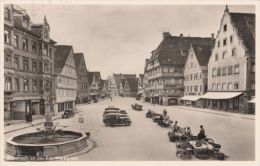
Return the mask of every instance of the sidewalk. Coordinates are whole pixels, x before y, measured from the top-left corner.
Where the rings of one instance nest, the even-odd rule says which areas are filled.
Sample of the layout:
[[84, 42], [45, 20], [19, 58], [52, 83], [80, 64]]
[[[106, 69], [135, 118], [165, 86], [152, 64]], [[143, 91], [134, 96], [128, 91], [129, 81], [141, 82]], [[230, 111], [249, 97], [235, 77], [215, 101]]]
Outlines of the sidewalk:
[[188, 110], [197, 111], [201, 112], [214, 114], [226, 116], [230, 116], [237, 117], [245, 119], [248, 119], [255, 120], [255, 115], [247, 114], [243, 114], [237, 113], [227, 112], [220, 110], [213, 110], [204, 108], [200, 108], [185, 106], [173, 106], [176, 108], [184, 109]]
[[[6, 134], [16, 131], [27, 128], [32, 127], [36, 125], [42, 124], [44, 121], [43, 117], [42, 119], [33, 120], [32, 124], [30, 126], [29, 124], [24, 121], [26, 120], [20, 120], [8, 122], [10, 123], [10, 125], [4, 126], [4, 134]], [[60, 113], [52, 117], [52, 121], [53, 120], [61, 119], [61, 114], [64, 112]]]
[[148, 105], [155, 106], [160, 106], [164, 108], [166, 107], [167, 108], [176, 108], [188, 110], [201, 112], [206, 113], [214, 114], [218, 115], [227, 116], [237, 117], [239, 118], [246, 119], [255, 120], [255, 115], [247, 114], [236, 113], [223, 111], [221, 110], [214, 110], [203, 108], [199, 108], [187, 106], [179, 105], [171, 106], [157, 105], [159, 104], [153, 105], [147, 102], [142, 102]]

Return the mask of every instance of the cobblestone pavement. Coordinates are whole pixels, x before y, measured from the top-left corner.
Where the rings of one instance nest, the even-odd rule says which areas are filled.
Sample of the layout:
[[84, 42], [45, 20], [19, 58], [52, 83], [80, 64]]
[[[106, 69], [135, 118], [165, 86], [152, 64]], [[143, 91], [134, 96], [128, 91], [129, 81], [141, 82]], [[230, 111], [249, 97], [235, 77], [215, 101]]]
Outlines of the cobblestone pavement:
[[[61, 125], [70, 125], [68, 129], [85, 130], [89, 130], [91, 133], [91, 138], [96, 142], [96, 147], [89, 152], [75, 157], [77, 160], [92, 161], [110, 161], [114, 160], [123, 161], [163, 161], [161, 160], [170, 161], [181, 160], [175, 156], [176, 148], [174, 143], [169, 142], [167, 134], [168, 130], [160, 127], [149, 119], [145, 118], [145, 114], [149, 108], [161, 114], [164, 108], [167, 110], [170, 117], [173, 121], [177, 120], [180, 126], [190, 126], [193, 134], [197, 134], [199, 130], [199, 125], [204, 125], [207, 137], [214, 139], [214, 141], [222, 145], [221, 151], [229, 156], [228, 160], [254, 160], [255, 135], [254, 120], [237, 116], [222, 114], [218, 114], [200, 111], [193, 111], [189, 109], [185, 109], [178, 106], [165, 106], [153, 105], [139, 101], [137, 101], [143, 105], [144, 111], [135, 111], [131, 109], [131, 104], [138, 102], [132, 98], [113, 98], [114, 101], [106, 100], [94, 104], [77, 106], [80, 113], [76, 114], [75, 117], [68, 119], [59, 119], [55, 120]], [[104, 108], [110, 105], [117, 106], [127, 111], [133, 123], [129, 126], [107, 127], [102, 123], [102, 116]], [[5, 140], [20, 133], [35, 131], [35, 127], [30, 127], [21, 130], [12, 132], [5, 134]], [[84, 124], [79, 123], [79, 118], [80, 116], [84, 118]]]

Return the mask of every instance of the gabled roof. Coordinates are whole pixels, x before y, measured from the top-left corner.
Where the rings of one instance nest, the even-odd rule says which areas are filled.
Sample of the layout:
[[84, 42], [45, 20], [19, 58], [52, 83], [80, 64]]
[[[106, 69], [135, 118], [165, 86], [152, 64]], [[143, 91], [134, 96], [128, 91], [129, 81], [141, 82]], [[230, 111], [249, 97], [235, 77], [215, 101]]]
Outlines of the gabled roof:
[[138, 89], [138, 83], [136, 78], [126, 78], [126, 80], [129, 86], [131, 92], [132, 91], [137, 91]]
[[88, 72], [88, 81], [91, 86], [94, 76], [96, 79], [101, 79], [101, 76], [100, 72], [95, 72], [97, 71], [93, 72]]
[[124, 79], [121, 80], [123, 89], [124, 89], [126, 80]]
[[55, 52], [54, 61], [54, 65], [55, 73], [60, 73], [62, 70], [65, 64], [71, 50], [73, 51], [73, 47], [70, 45], [56, 45], [55, 48], [56, 48]]
[[144, 78], [144, 74], [139, 74], [139, 76], [142, 80]]
[[117, 87], [119, 90], [120, 86], [122, 77], [121, 74], [113, 74], [113, 77], [115, 81]]
[[75, 64], [78, 71], [81, 63], [82, 62], [84, 62], [85, 68], [87, 69], [85, 61], [85, 58], [83, 53], [74, 53], [74, 56]]
[[237, 29], [238, 35], [242, 40], [245, 47], [248, 49], [250, 56], [255, 56], [255, 14], [247, 13], [235, 13], [229, 12], [229, 13], [231, 20], [232, 23], [235, 27]]
[[211, 55], [212, 46], [214, 45], [206, 45], [192, 44], [192, 47], [194, 51], [196, 57], [198, 61], [200, 66], [207, 66], [209, 59]]
[[211, 37], [209, 38], [194, 37], [172, 36], [169, 34], [168, 36], [164, 37], [164, 38], [157, 48], [153, 51], [152, 50], [152, 55], [150, 59], [150, 60], [157, 59], [158, 59], [159, 63], [162, 64], [169, 64], [167, 65], [175, 64], [184, 65], [186, 57], [187, 54], [188, 56], [188, 51], [190, 47], [190, 44], [194, 43], [195, 44], [201, 44], [201, 45], [205, 44], [214, 43], [214, 41]]

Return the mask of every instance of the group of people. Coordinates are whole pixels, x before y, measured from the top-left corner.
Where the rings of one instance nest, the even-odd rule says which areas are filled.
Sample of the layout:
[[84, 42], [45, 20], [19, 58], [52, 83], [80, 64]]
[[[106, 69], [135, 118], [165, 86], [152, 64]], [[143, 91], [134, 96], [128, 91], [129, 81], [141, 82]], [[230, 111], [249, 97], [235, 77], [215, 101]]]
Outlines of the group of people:
[[[203, 125], [200, 125], [200, 130], [198, 134], [197, 135], [198, 140], [204, 140], [202, 139], [206, 138], [205, 131]], [[178, 121], [175, 121], [174, 125], [171, 126], [173, 134], [174, 133], [180, 131], [181, 128], [178, 125]], [[167, 116], [167, 112], [164, 108], [163, 112], [162, 121], [166, 123], [169, 122], [170, 119], [168, 115]], [[190, 137], [191, 136], [192, 136], [190, 127], [186, 127], [182, 129], [183, 134]]]

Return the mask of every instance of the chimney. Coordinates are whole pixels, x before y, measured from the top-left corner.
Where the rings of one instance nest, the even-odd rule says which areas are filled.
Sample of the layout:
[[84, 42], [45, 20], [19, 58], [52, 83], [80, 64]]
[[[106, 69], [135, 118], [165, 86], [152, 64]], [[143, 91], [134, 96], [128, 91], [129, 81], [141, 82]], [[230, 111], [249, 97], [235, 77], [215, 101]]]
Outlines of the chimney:
[[183, 34], [180, 34], [180, 37], [183, 38]]
[[163, 39], [164, 39], [171, 36], [172, 35], [168, 32], [163, 32]]
[[211, 39], [214, 40], [215, 38], [214, 37], [214, 33], [211, 33]]

